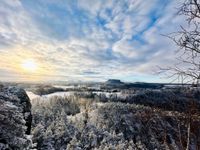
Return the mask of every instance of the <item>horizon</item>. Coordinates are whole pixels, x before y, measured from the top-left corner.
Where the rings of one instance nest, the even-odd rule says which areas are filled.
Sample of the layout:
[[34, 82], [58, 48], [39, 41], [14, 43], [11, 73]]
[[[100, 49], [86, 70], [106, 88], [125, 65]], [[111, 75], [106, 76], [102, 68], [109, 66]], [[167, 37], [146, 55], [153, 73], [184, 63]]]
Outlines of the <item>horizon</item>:
[[125, 1], [121, 0], [99, 1], [85, 0], [69, 1], [54, 1], [50, 0], [46, 1], [28, 1], [24, 0], [8, 1], [4, 0], [0, 2], [0, 19], [0, 81], [5, 82], [57, 82], [61, 81], [66, 82], [78, 81], [85, 82], [101, 82], [110, 79], [119, 79], [124, 82], [170, 83], [173, 79], [166, 78], [157, 74], [158, 67], [166, 67], [176, 63], [175, 55], [176, 45], [171, 41], [167, 37], [163, 36], [179, 30], [180, 25], [186, 25], [185, 20], [181, 16], [177, 15], [177, 7], [180, 1], [166, 0], [149, 0], [145, 1], [139, 0]]
[[119, 81], [126, 84], [155, 84], [172, 85], [191, 85], [195, 83], [188, 83], [172, 82], [151, 82], [135, 81], [125, 81], [118, 79], [109, 79], [107, 80], [95, 81], [84, 81], [86, 80], [82, 81], [81, 80], [67, 81], [61, 81], [63, 80], [57, 81], [0, 81], [0, 84], [12, 84], [10, 85], [17, 84], [29, 84], [44, 85], [42, 84], [47, 85], [60, 85], [81, 84], [99, 84], [106, 83], [108, 80], [121, 80]]

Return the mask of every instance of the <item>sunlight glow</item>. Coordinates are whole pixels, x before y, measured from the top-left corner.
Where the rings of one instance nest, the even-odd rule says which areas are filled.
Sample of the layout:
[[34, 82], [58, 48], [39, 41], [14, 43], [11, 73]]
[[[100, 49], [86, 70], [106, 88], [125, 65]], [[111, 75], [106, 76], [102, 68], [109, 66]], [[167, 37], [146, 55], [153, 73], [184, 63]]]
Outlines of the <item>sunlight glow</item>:
[[38, 67], [38, 66], [35, 60], [31, 59], [27, 59], [23, 61], [21, 65], [22, 69], [27, 72], [29, 73], [33, 73], [36, 72], [36, 71]]

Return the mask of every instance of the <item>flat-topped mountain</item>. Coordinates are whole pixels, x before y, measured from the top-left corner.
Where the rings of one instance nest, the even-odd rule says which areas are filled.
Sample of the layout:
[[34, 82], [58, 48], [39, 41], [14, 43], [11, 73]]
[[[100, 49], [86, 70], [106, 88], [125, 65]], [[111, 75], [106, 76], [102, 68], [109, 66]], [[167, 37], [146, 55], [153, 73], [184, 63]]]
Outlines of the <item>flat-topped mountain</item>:
[[106, 84], [124, 84], [124, 83], [117, 79], [110, 79], [106, 81]]

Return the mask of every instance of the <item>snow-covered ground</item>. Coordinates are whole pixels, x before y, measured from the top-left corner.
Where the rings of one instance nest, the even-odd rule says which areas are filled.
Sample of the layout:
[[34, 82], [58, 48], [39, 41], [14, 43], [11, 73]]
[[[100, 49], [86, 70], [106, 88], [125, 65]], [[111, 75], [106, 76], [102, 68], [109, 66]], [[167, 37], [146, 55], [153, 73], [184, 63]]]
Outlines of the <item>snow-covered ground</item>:
[[[27, 94], [30, 99], [31, 100], [37, 98], [49, 98], [55, 96], [59, 96], [63, 97], [72, 95], [76, 92], [71, 91], [63, 92], [57, 92], [53, 93], [40, 96], [41, 95], [37, 95], [30, 91], [26, 91]], [[120, 92], [111, 93], [109, 92], [91, 92], [96, 94], [98, 95], [105, 94], [106, 97], [110, 97], [112, 95], [116, 95], [118, 97], [123, 97], [127, 95], [125, 93], [125, 95]]]
[[53, 93], [40, 96], [41, 95], [37, 95], [30, 91], [26, 91], [27, 94], [30, 99], [31, 100], [37, 98], [49, 98], [55, 96], [63, 96], [61, 97], [67, 96], [69, 96], [74, 93], [72, 92], [57, 92]]
[[77, 88], [73, 85], [69, 86], [56, 85], [55, 85], [52, 87], [61, 88], [65, 90], [68, 89], [72, 89]]
[[[57, 92], [53, 93], [40, 96], [41, 95], [34, 94], [34, 93], [30, 91], [26, 91], [27, 94], [31, 101], [32, 100], [36, 98], [40, 98], [47, 99], [51, 97], [58, 96], [64, 97], [67, 96], [73, 95], [74, 93], [78, 93], [76, 92], [71, 91], [65, 92]], [[109, 92], [99, 92], [93, 91], [95, 92], [91, 92], [97, 94], [97, 95], [106, 94], [104, 95], [108, 98], [114, 95], [118, 96], [116, 97], [124, 98], [130, 94], [123, 94], [120, 92], [113, 92], [115, 93]]]
[[28, 91], [26, 91], [26, 93], [28, 96], [30, 100], [37, 98], [40, 98], [42, 96], [37, 95], [32, 92]]
[[91, 92], [97, 94], [98, 95], [103, 94], [107, 95], [105, 96], [108, 97], [113, 94], [116, 94], [117, 96], [121, 96], [121, 92], [113, 92], [115, 93], [109, 92], [105, 92], [93, 91], [95, 92]]

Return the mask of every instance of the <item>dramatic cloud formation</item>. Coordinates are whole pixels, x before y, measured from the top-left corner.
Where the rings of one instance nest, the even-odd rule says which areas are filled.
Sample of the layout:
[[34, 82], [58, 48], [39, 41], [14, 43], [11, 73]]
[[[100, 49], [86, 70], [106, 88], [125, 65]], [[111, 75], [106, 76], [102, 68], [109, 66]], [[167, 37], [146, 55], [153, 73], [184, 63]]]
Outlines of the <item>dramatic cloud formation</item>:
[[[153, 72], [158, 65], [163, 66], [170, 65], [174, 60], [174, 52], [176, 49], [171, 41], [162, 35], [178, 30], [180, 25], [184, 23], [184, 19], [176, 15], [177, 9], [179, 3], [172, 0], [103, 0], [99, 1], [89, 0], [71, 0], [63, 1], [47, 0], [43, 1], [39, 0], [0, 0], [0, 80], [4, 81], [11, 80], [21, 81], [26, 80], [75, 80], [105, 80], [109, 78], [117, 78], [127, 81], [166, 82], [153, 74]], [[38, 71], [30, 73], [22, 72], [21, 63], [27, 59], [34, 59], [37, 63]]]

